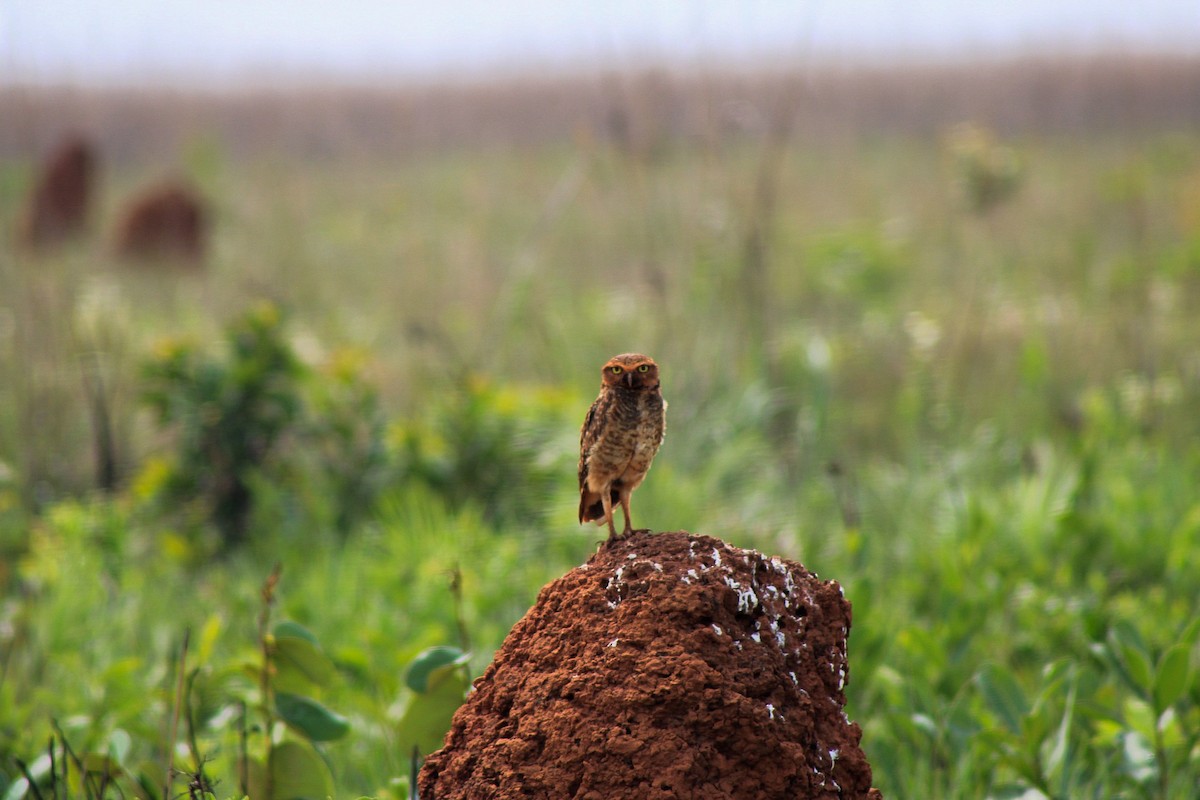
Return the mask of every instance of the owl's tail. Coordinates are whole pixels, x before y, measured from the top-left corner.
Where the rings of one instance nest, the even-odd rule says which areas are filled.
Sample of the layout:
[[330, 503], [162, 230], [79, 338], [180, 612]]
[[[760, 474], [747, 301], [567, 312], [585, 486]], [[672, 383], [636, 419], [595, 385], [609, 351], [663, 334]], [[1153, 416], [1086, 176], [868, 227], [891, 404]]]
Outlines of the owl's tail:
[[[600, 494], [583, 490], [581, 494], [579, 510], [579, 520], [580, 524], [590, 521], [595, 521], [599, 525], [604, 524], [605, 520], [602, 499]], [[619, 493], [614, 489], [610, 493], [612, 507], [617, 507], [619, 503]]]

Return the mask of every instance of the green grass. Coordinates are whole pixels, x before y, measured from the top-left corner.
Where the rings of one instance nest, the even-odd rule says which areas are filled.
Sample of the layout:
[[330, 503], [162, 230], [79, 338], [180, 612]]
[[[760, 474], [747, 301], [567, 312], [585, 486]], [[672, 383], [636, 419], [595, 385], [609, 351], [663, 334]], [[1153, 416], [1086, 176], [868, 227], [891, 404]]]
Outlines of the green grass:
[[[341, 669], [320, 699], [352, 720], [349, 737], [323, 746], [340, 797], [383, 793], [407, 768], [394, 725], [405, 665], [426, 646], [460, 643], [449, 573], [458, 566], [476, 674], [545, 583], [587, 558], [600, 534], [574, 525], [574, 447], [602, 362], [616, 351], [646, 350], [662, 364], [669, 409], [667, 442], [634, 503], [639, 526], [691, 530], [792, 558], [841, 583], [854, 606], [848, 707], [885, 796], [896, 798], [1063, 797], [1190, 797], [1200, 779], [1200, 656], [1194, 622], [1200, 603], [1200, 361], [1200, 148], [1194, 137], [1152, 133], [1084, 139], [1034, 135], [1011, 141], [1024, 170], [1015, 196], [981, 216], [958, 195], [956, 164], [935, 140], [871, 136], [817, 148], [795, 141], [766, 173], [773, 206], [755, 198], [764, 147], [750, 137], [708, 147], [681, 143], [639, 162], [599, 145], [457, 151], [390, 162], [227, 162], [211, 144], [188, 163], [217, 208], [214, 255], [204, 275], [152, 274], [111, 263], [95, 240], [38, 261], [0, 243], [0, 792], [44, 749], [56, 718], [77, 751], [102, 751], [116, 729], [133, 737], [131, 763], [161, 764], [182, 632], [209, 630], [209, 647], [189, 664], [215, 673], [254, 656], [260, 585], [277, 561], [284, 566], [277, 614], [311, 629]], [[264, 298], [286, 310], [288, 338], [319, 381], [348, 358], [380, 396], [394, 481], [347, 536], [328, 527], [326, 486], [294, 465], [263, 475], [247, 547], [217, 556], [191, 521], [154, 501], [170, 438], [139, 403], [138, 369], [163, 337], [187, 337], [214, 354], [225, 326]], [[91, 439], [78, 362], [97, 351], [112, 397], [125, 488], [109, 499], [91, 494]], [[484, 475], [491, 461], [449, 435], [469, 424], [521, 477], [551, 475], [532, 500], [491, 515], [481, 490], [419, 477]], [[203, 732], [222, 796], [234, 795], [232, 722]], [[136, 171], [115, 170], [102, 201], [101, 228]], [[0, 223], [7, 234], [23, 180], [3, 178]], [[765, 231], [765, 267], [746, 257], [751, 227]], [[405, 460], [406, 433], [418, 437], [421, 460]]]

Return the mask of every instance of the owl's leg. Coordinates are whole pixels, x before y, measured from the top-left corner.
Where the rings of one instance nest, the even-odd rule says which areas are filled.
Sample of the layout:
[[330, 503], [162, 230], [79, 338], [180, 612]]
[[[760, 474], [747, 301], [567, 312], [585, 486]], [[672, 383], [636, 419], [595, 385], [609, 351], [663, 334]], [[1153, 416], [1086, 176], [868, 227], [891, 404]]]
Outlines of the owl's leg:
[[606, 489], [601, 492], [601, 500], [604, 511], [604, 517], [607, 523], [610, 533], [610, 541], [617, 538], [613, 517], [614, 517], [614, 512], [611, 495], [611, 492]]
[[622, 538], [628, 537], [633, 531], [631, 522], [630, 505], [631, 490], [623, 487], [620, 492], [619, 499], [624, 516], [625, 523]]

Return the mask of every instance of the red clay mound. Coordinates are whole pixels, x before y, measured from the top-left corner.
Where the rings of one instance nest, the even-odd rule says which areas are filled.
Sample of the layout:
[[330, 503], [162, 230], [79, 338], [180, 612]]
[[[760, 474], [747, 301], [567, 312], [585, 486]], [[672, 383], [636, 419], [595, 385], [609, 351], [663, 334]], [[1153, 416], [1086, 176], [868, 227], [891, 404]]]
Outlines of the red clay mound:
[[196, 192], [184, 185], [173, 182], [165, 182], [145, 190], [127, 205], [117, 227], [115, 248], [118, 255], [125, 258], [146, 261], [176, 261], [199, 264], [205, 255], [207, 234], [207, 222], [204, 204]]
[[45, 160], [39, 170], [37, 183], [32, 190], [18, 226], [18, 239], [25, 247], [40, 248], [54, 244], [82, 232], [86, 226], [91, 200], [96, 160], [92, 147], [80, 136], [67, 137]]
[[652, 798], [749, 799], [872, 798], [870, 768], [859, 746], [861, 731], [843, 713], [851, 609], [836, 582], [823, 582], [798, 564], [729, 546], [714, 538], [680, 533], [642, 533], [605, 546], [587, 563], [542, 589], [536, 604], [514, 628], [454, 720], [443, 749], [429, 757], [418, 778], [422, 800], [557, 798], [596, 800]]

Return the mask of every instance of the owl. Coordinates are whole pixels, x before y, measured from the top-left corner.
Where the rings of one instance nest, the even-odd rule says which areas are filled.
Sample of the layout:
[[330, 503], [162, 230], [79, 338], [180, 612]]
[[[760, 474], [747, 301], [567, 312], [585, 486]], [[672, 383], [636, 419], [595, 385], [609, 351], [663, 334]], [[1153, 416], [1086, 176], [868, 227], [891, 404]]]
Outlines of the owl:
[[[601, 391], [588, 412], [581, 431], [581, 448], [578, 472], [580, 490], [579, 523], [595, 520], [598, 525], [607, 523], [611, 540], [627, 536], [633, 531], [630, 514], [630, 496], [643, 480], [664, 438], [666, 404], [660, 391], [659, 368], [649, 356], [631, 353], [614, 356], [603, 366]], [[621, 537], [617, 536], [613, 518], [614, 506], [619, 503], [624, 513], [624, 529]]]

